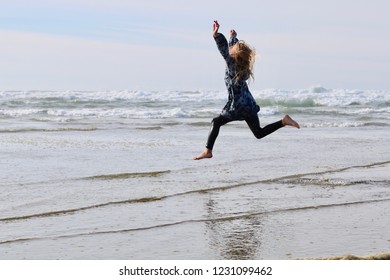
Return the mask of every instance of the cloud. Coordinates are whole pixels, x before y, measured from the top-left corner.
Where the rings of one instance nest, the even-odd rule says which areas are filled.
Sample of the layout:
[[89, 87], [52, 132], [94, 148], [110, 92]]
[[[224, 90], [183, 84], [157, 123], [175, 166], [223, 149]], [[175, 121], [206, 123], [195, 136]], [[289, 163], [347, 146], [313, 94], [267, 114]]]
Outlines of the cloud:
[[82, 39], [73, 37], [59, 36], [31, 33], [0, 30], [3, 42], [0, 46], [0, 75], [2, 79], [0, 86], [4, 89], [102, 89], [130, 89], [139, 88], [154, 89], [158, 88], [175, 89], [189, 84], [196, 85], [196, 80], [199, 79], [199, 83], [204, 85], [207, 80], [206, 70], [214, 69], [213, 65], [221, 65], [217, 62], [210, 64], [211, 61], [216, 60], [214, 52], [203, 50], [128, 44]]
[[295, 88], [321, 84], [327, 87], [349, 87], [384, 88], [390, 85], [385, 77], [389, 76], [390, 40], [388, 11], [390, 7], [389, 1], [379, 0], [371, 2], [346, 0], [311, 1], [307, 0], [291, 1], [284, 0], [266, 1], [244, 0], [239, 3], [233, 0], [217, 1], [155, 1], [115, 0], [111, 1], [63, 0], [54, 1], [44, 0], [14, 0], [4, 4], [0, 13], [0, 23], [2, 42], [0, 46], [1, 73], [0, 88], [40, 88], [103, 89], [140, 87], [147, 88], [223, 88], [223, 72], [224, 64], [219, 55], [210, 34], [213, 19], [219, 19], [222, 33], [228, 34], [230, 28], [236, 28], [240, 37], [255, 46], [261, 57], [255, 67], [256, 81], [250, 86], [259, 88], [270, 87]]

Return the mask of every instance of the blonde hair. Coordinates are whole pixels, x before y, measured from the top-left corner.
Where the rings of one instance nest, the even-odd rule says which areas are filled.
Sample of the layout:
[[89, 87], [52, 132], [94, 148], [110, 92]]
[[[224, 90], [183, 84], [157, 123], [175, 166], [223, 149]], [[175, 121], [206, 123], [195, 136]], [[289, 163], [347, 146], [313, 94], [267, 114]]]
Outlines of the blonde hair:
[[236, 64], [236, 73], [235, 80], [237, 81], [242, 79], [243, 80], [247, 80], [250, 78], [254, 79], [253, 70], [254, 63], [255, 61], [256, 51], [243, 41], [241, 40], [231, 47], [232, 51], [231, 55], [234, 60], [235, 60]]

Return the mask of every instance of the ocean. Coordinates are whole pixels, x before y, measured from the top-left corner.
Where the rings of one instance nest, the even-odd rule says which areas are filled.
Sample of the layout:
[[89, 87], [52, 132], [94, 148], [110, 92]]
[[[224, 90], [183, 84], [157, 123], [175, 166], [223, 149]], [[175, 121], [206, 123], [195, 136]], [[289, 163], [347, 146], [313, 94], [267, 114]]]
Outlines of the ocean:
[[191, 159], [204, 149], [211, 119], [219, 114], [227, 99], [226, 90], [173, 91], [0, 91], [0, 259], [274, 259], [319, 258], [352, 254], [362, 256], [390, 252], [390, 90], [329, 89], [318, 86], [307, 89], [292, 90], [268, 89], [251, 92], [261, 108], [259, 115], [261, 126], [281, 119], [286, 113], [301, 124], [301, 129], [286, 127], [260, 140], [254, 138], [245, 122], [233, 122], [223, 126], [214, 148], [214, 158], [197, 161]]

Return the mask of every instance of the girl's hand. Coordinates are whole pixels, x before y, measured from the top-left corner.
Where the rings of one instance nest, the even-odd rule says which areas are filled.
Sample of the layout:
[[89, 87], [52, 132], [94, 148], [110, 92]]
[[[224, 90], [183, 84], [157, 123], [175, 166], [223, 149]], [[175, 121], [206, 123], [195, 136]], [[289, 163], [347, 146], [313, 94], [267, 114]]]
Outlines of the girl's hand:
[[231, 30], [230, 31], [230, 36], [233, 37], [237, 35], [236, 31], [233, 29]]
[[213, 26], [213, 36], [216, 37], [219, 30], [220, 25], [219, 24], [217, 20], [215, 20]]

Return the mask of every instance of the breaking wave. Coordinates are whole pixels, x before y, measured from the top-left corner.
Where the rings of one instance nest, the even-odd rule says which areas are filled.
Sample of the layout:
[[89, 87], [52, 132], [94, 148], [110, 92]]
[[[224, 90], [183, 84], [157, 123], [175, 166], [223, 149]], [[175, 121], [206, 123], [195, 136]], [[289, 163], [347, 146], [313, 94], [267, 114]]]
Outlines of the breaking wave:
[[[0, 91], [0, 120], [15, 119], [26, 119], [36, 121], [46, 121], [62, 122], [89, 119], [153, 119], [182, 118], [209, 118], [219, 114], [227, 99], [227, 91], [180, 91], [174, 90], [172, 91], [104, 91], [100, 92], [90, 91]], [[261, 107], [259, 115], [268, 116], [287, 113], [307, 115], [352, 116], [369, 116], [382, 117], [386, 120], [378, 124], [387, 126], [389, 122], [390, 106], [390, 91], [365, 90], [330, 89], [319, 86], [308, 89], [293, 90], [267, 89], [251, 92]], [[375, 125], [376, 121], [370, 121], [362, 125]]]

